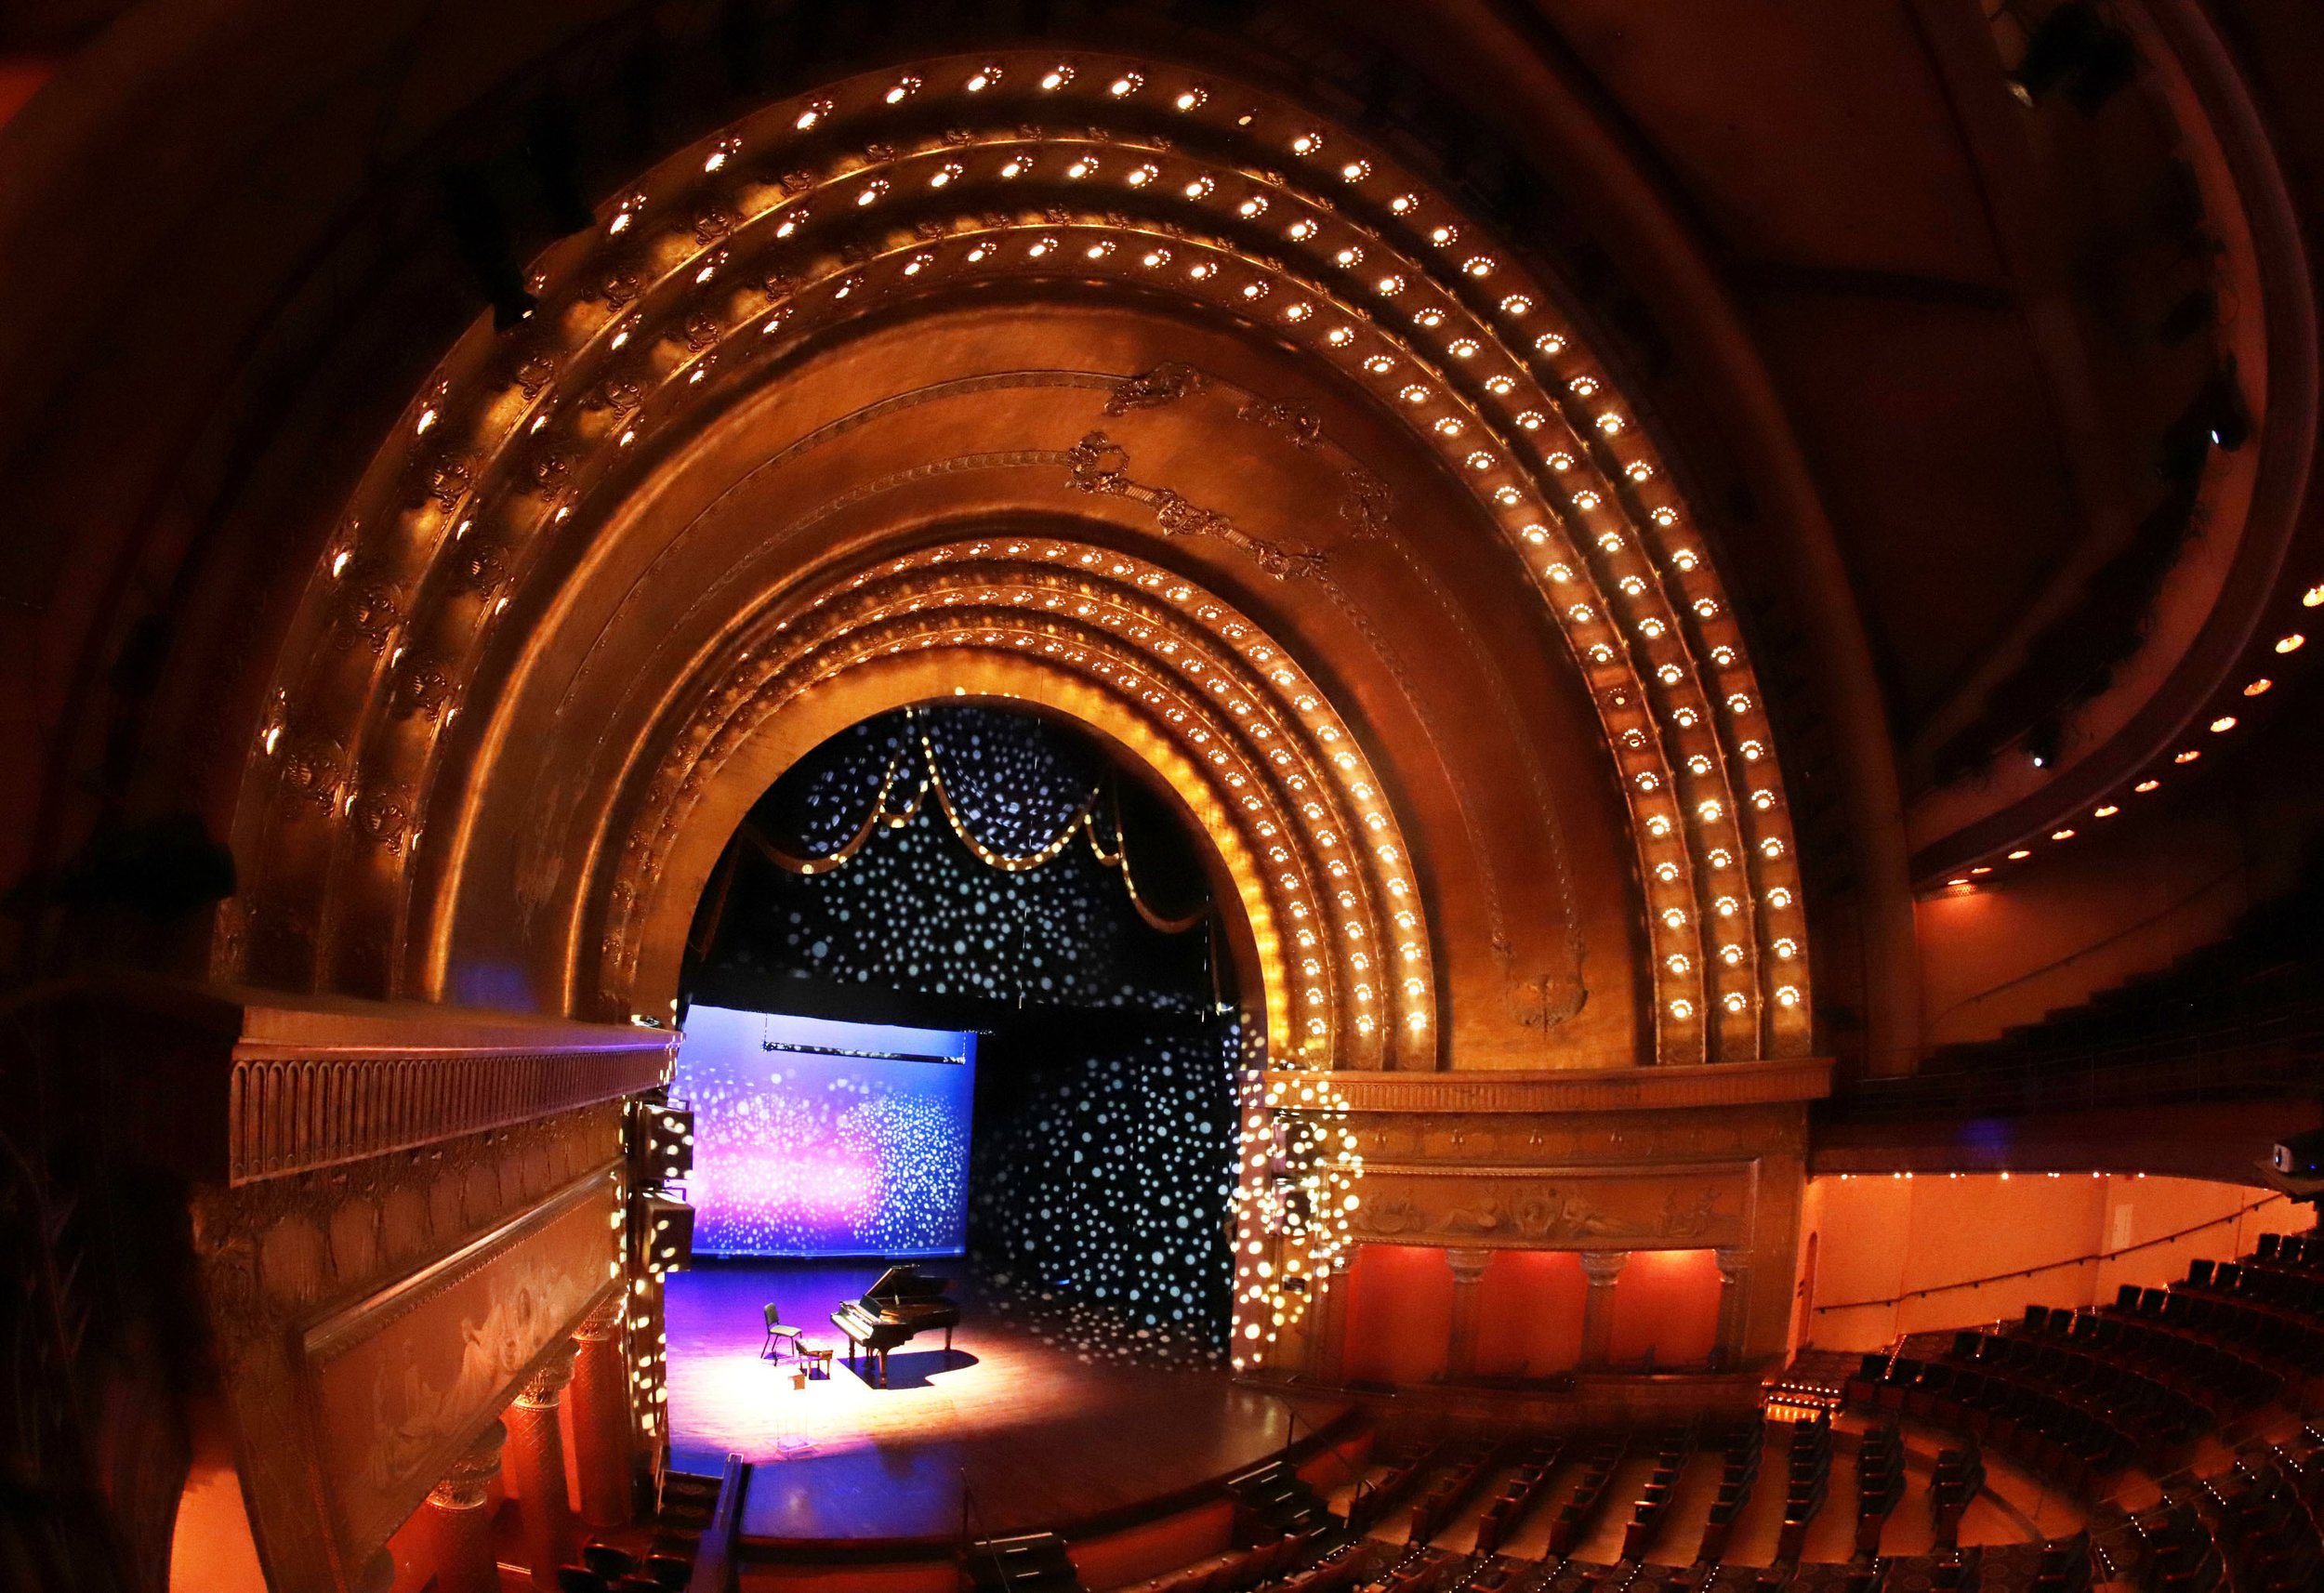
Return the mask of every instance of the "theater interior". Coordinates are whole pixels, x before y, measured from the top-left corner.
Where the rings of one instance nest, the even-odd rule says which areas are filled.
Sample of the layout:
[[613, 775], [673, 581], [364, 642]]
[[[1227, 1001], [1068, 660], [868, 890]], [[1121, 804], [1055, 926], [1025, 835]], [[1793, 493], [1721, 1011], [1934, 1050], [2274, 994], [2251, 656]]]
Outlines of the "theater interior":
[[0, 1585], [45, 1593], [2298, 1593], [2324, 1586], [2324, 495], [2317, 494], [2324, 14], [2311, 0], [17, 0], [0, 8]]

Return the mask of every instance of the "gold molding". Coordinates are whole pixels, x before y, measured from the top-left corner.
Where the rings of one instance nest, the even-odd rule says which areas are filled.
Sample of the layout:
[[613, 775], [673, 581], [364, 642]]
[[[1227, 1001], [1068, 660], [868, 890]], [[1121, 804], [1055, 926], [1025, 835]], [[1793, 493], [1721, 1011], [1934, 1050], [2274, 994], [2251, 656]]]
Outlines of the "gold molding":
[[[1339, 1072], [1329, 1077], [1353, 1112], [1621, 1112], [1663, 1108], [1710, 1108], [1809, 1101], [1829, 1095], [1831, 1059], [1594, 1070], [1429, 1074]], [[1314, 1075], [1287, 1073], [1269, 1074], [1293, 1084]]]

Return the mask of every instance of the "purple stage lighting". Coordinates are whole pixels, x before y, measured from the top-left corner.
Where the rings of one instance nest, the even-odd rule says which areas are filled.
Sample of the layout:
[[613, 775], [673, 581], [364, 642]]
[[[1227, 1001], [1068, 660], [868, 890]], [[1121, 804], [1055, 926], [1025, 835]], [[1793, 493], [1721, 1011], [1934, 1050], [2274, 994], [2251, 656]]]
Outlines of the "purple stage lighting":
[[672, 1095], [691, 1099], [695, 1113], [695, 1160], [685, 1191], [695, 1209], [693, 1248], [696, 1254], [797, 1257], [876, 1256], [907, 1257], [962, 1254], [974, 1075], [973, 1035], [734, 1010], [696, 1005], [688, 1013]]

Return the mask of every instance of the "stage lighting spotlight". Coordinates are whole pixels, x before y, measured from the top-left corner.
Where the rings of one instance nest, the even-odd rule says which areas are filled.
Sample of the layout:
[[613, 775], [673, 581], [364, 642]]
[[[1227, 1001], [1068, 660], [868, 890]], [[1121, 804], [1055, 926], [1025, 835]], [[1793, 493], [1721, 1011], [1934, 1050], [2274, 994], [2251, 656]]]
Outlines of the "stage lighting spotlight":
[[631, 1230], [640, 1257], [649, 1271], [658, 1273], [689, 1269], [691, 1260], [694, 1209], [687, 1203], [660, 1193], [642, 1193], [632, 1199]]
[[639, 1108], [640, 1143], [642, 1176], [647, 1179], [667, 1185], [682, 1182], [693, 1164], [694, 1113], [691, 1107], [644, 1103]]

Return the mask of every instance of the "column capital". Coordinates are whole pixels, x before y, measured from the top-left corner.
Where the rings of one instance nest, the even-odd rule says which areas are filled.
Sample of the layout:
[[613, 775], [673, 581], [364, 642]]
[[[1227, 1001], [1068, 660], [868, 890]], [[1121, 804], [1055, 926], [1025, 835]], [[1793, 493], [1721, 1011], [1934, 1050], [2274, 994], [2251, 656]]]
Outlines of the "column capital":
[[1631, 1257], [1631, 1252], [1624, 1250], [1584, 1250], [1577, 1253], [1578, 1258], [1591, 1286], [1594, 1288], [1612, 1287]]
[[1739, 1281], [1739, 1275], [1749, 1270], [1752, 1259], [1752, 1251], [1746, 1247], [1722, 1247], [1714, 1250], [1714, 1262], [1723, 1283], [1731, 1284]]
[[1445, 1253], [1447, 1263], [1454, 1276], [1457, 1286], [1473, 1286], [1482, 1281], [1492, 1258], [1493, 1251], [1486, 1248], [1448, 1248]]
[[573, 1380], [577, 1346], [569, 1341], [556, 1351], [527, 1383], [513, 1402], [517, 1405], [531, 1408], [553, 1408], [560, 1403], [562, 1389]]
[[500, 1472], [502, 1448], [508, 1433], [503, 1424], [495, 1419], [430, 1492], [428, 1502], [442, 1509], [479, 1509], [485, 1502], [490, 1483]]
[[626, 1309], [626, 1296], [617, 1293], [610, 1297], [590, 1311], [574, 1336], [579, 1340], [597, 1341], [613, 1338], [618, 1334]]

